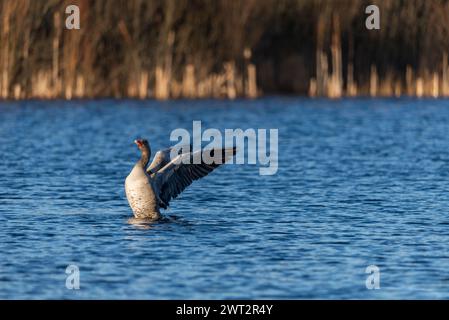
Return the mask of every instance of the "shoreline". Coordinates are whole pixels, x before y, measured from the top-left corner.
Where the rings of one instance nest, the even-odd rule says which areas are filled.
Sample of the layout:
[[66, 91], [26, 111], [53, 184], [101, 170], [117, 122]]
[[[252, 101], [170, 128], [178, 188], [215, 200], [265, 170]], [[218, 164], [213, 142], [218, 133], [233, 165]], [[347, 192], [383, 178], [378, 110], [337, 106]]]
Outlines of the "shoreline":
[[303, 95], [283, 94], [274, 94], [272, 95], [263, 95], [256, 98], [238, 97], [233, 99], [208, 97], [204, 98], [181, 98], [159, 99], [151, 97], [146, 98], [126, 97], [113, 97], [109, 96], [89, 97], [84, 97], [68, 99], [59, 97], [55, 98], [47, 98], [35, 97], [15, 99], [0, 99], [0, 104], [5, 103], [24, 102], [28, 101], [33, 102], [70, 102], [93, 101], [124, 101], [147, 102], [156, 102], [160, 103], [169, 102], [180, 102], [184, 101], [189, 102], [198, 102], [213, 101], [228, 102], [255, 101], [277, 99], [292, 99], [297, 100], [338, 102], [339, 101], [351, 101], [364, 100], [368, 101], [375, 100], [403, 100], [420, 101], [449, 100], [449, 96], [437, 96], [439, 97], [425, 96], [420, 97], [404, 95], [398, 96], [376, 96], [374, 97], [365, 95], [355, 96], [343, 96], [338, 98], [322, 97], [312, 97]]

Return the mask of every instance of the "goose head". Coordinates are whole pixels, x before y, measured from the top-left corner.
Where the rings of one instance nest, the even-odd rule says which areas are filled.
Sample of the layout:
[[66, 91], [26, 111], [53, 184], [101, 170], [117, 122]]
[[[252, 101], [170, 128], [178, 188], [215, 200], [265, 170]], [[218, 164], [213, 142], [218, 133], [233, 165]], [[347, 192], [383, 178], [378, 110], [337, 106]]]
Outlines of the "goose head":
[[145, 167], [148, 163], [151, 151], [150, 144], [149, 146], [148, 140], [144, 139], [136, 139], [134, 142], [137, 146], [139, 150], [140, 150], [142, 155], [141, 160], [143, 166]]
[[150, 147], [148, 141], [149, 140], [143, 139], [137, 139], [133, 141], [141, 151], [144, 152], [146, 150], [150, 151]]

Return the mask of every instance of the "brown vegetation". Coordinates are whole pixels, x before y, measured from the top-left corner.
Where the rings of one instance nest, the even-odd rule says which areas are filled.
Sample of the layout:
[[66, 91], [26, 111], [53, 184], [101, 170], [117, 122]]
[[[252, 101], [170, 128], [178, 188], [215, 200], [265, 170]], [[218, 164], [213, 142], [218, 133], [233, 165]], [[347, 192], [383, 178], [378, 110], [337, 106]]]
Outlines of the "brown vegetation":
[[[217, 97], [221, 98], [256, 97], [261, 94], [296, 94], [337, 98], [343, 96], [449, 96], [449, 0], [383, 0], [375, 1], [353, 0], [118, 0], [0, 0], [0, 99], [122, 97], [163, 99]], [[380, 8], [381, 30], [366, 30], [365, 25], [365, 7], [376, 3]], [[81, 13], [81, 30], [67, 30], [65, 26], [65, 8], [72, 4], [78, 5]]]

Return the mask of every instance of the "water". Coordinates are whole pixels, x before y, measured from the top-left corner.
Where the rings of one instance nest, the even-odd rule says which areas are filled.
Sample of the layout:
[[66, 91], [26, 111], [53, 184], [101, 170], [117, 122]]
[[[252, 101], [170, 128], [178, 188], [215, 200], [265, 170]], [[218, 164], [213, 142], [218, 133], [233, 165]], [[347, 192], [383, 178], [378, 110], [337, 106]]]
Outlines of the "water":
[[[184, 101], [170, 102], [111, 100], [64, 102], [36, 102], [0, 103], [0, 298], [89, 299], [93, 298], [132, 299], [311, 298], [358, 298], [362, 299], [405, 298], [449, 298], [449, 109], [445, 100], [343, 100], [338, 102], [287, 98], [269, 98], [253, 101]], [[279, 172], [273, 176], [260, 176], [256, 165], [232, 165], [221, 167], [206, 178], [196, 182], [174, 201], [166, 214], [170, 219], [145, 228], [126, 223], [131, 214], [124, 193], [124, 180], [139, 155], [132, 142], [137, 136], [148, 137], [154, 150], [170, 145], [169, 134], [175, 128], [192, 129], [192, 120], [201, 120], [204, 128], [279, 128]], [[66, 289], [66, 266], [76, 264], [80, 270], [80, 290]], [[369, 264], [380, 267], [380, 290], [368, 290], [365, 285]]]

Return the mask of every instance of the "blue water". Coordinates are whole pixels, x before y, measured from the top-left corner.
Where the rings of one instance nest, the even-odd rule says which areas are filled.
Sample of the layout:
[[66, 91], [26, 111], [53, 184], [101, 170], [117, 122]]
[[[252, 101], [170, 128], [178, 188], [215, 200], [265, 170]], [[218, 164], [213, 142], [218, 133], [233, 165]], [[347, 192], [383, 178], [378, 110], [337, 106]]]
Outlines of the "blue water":
[[[342, 298], [376, 299], [391, 298], [449, 298], [449, 100], [345, 100], [337, 101], [284, 98], [269, 98], [252, 101], [182, 101], [170, 102], [111, 100], [64, 102], [0, 102], [0, 298], [89, 299], [124, 299], [319, 298], [329, 299]], [[127, 224], [131, 212], [124, 195], [124, 180], [139, 155], [132, 141], [139, 136], [148, 138], [154, 150], [171, 145], [170, 132], [176, 128], [192, 129], [192, 120], [201, 120], [204, 128], [279, 128], [279, 170], [275, 176], [260, 176], [258, 165], [226, 165], [189, 187], [166, 211], [167, 220], [146, 227]], [[365, 268], [374, 264], [380, 268], [380, 290], [367, 290]], [[80, 290], [66, 289], [66, 267], [73, 264], [80, 269]]]

